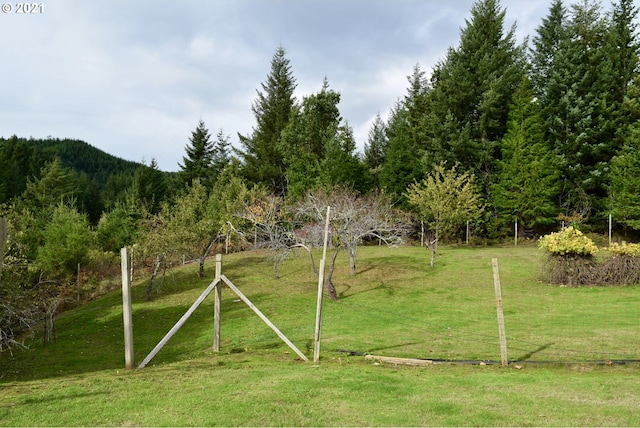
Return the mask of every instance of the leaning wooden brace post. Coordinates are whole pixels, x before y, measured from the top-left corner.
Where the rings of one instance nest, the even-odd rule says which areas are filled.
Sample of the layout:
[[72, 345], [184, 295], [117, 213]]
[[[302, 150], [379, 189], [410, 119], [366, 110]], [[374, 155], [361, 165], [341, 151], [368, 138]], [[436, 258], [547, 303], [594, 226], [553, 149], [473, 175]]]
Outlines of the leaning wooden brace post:
[[323, 247], [323, 256], [320, 262], [320, 266], [318, 283], [317, 304], [314, 350], [314, 362], [318, 363], [320, 355], [320, 342], [321, 334], [322, 312], [323, 293], [324, 285], [324, 275], [326, 259], [326, 254], [328, 242], [328, 235], [330, 220], [330, 206], [327, 206], [326, 220], [325, 227]]
[[263, 313], [240, 291], [225, 275], [221, 275], [221, 279], [249, 308], [253, 310], [263, 322], [269, 326], [292, 350], [298, 354], [303, 361], [308, 361], [308, 358], [285, 336]]
[[222, 272], [222, 254], [216, 254], [215, 259], [215, 275], [214, 282], [217, 284], [214, 288], [214, 327], [213, 350], [215, 352], [219, 352], [220, 348], [220, 314], [221, 292], [222, 284], [220, 280]]
[[499, 332], [499, 336], [501, 352], [501, 362], [502, 366], [508, 366], [508, 360], [506, 338], [503, 310], [503, 305], [501, 293], [501, 289], [498, 265], [498, 259], [494, 258], [492, 261], [492, 266], [496, 299], [497, 313]]
[[131, 295], [129, 271], [129, 252], [127, 247], [121, 248], [121, 264], [122, 286], [123, 310], [124, 333], [125, 345], [125, 361], [126, 369], [130, 370], [134, 368], [134, 349], [133, 340], [132, 317]]

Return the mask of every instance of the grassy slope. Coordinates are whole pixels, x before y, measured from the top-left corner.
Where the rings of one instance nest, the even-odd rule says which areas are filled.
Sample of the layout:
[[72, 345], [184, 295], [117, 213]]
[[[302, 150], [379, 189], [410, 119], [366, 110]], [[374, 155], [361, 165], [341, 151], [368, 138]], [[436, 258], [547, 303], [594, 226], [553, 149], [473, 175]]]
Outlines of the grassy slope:
[[[145, 370], [124, 371], [121, 298], [118, 292], [62, 316], [58, 322], [58, 341], [45, 349], [34, 343], [30, 352], [1, 356], [0, 425], [546, 425], [640, 425], [640, 398], [638, 364], [601, 366], [591, 364], [547, 365], [520, 362], [521, 370], [496, 366], [438, 365], [422, 368], [383, 366], [335, 351], [341, 349], [393, 356], [464, 359], [500, 359], [490, 258], [499, 257], [510, 359], [545, 361], [577, 361], [638, 358], [640, 287], [563, 289], [536, 282], [540, 254], [533, 248], [443, 248], [434, 269], [427, 267], [427, 253], [417, 248], [390, 249], [373, 247], [360, 250], [357, 277], [349, 277], [344, 258], [334, 277], [341, 298], [340, 302], [325, 301], [321, 365], [302, 362], [228, 289], [223, 290], [221, 354], [211, 354], [213, 301], [210, 297]], [[283, 264], [280, 280], [274, 281], [262, 253], [225, 256], [223, 271], [304, 353], [311, 357], [315, 309], [316, 281], [303, 254]], [[144, 283], [134, 288], [134, 332], [137, 363], [142, 360], [209, 283], [214, 271], [211, 263], [208, 268], [209, 279], [197, 280], [193, 266], [168, 275], [159, 293], [151, 303], [144, 302]]]

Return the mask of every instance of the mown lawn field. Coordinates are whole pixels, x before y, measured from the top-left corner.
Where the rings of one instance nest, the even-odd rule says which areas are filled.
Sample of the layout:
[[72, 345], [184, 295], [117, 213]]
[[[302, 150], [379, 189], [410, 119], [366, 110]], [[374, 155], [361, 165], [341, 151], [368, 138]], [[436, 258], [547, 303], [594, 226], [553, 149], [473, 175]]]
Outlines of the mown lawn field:
[[[440, 250], [434, 269], [428, 266], [428, 253], [420, 248], [363, 247], [358, 251], [357, 275], [349, 276], [346, 257], [339, 258], [334, 280], [341, 300], [324, 302], [320, 363], [303, 362], [243, 303], [227, 288], [222, 291], [221, 352], [212, 353], [213, 299], [211, 295], [145, 369], [125, 370], [121, 295], [118, 291], [60, 316], [57, 325], [57, 342], [44, 348], [35, 337], [29, 350], [0, 355], [0, 426], [160, 425], [287, 426], [473, 426], [639, 426], [640, 416], [640, 287], [604, 287], [574, 288], [546, 285], [536, 279], [545, 259], [534, 246], [509, 247], [446, 247]], [[308, 357], [312, 360], [317, 284], [306, 253], [297, 254], [280, 266], [280, 279], [274, 279], [267, 252], [249, 252], [224, 256], [223, 273]], [[167, 273], [151, 303], [144, 300], [145, 277], [136, 278], [133, 294], [134, 356], [138, 364], [181, 316], [213, 279], [214, 261], [207, 263], [207, 278], [197, 279], [197, 267], [191, 264]], [[510, 366], [499, 366], [500, 354], [491, 258], [499, 261]], [[422, 367], [382, 364], [364, 359], [366, 354], [448, 361]]]

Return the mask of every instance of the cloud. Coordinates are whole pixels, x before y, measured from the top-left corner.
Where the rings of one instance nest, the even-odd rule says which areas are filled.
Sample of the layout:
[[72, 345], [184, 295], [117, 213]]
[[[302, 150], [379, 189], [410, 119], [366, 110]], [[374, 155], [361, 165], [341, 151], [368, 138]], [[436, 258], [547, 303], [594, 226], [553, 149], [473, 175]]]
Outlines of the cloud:
[[[407, 91], [407, 77], [417, 63], [427, 73], [443, 58], [448, 47], [458, 44], [459, 34], [473, 2], [469, 0], [222, 0], [211, 1], [125, 0], [59, 0], [46, 2], [42, 15], [0, 15], [2, 78], [4, 83], [0, 89], [0, 136], [67, 137], [81, 139], [116, 156], [136, 161], [157, 159], [162, 170], [177, 170], [189, 137], [201, 118], [214, 135], [222, 127], [236, 145], [238, 132], [249, 135], [255, 123], [251, 106], [270, 69], [270, 61], [277, 46], [284, 46], [298, 85], [295, 95], [299, 98], [318, 91], [326, 76], [332, 89], [341, 92], [341, 113], [353, 128], [359, 149], [364, 146], [371, 121], [378, 112], [385, 119], [390, 108]], [[519, 39], [531, 34], [548, 8], [548, 1], [507, 0], [507, 27], [517, 19]]]

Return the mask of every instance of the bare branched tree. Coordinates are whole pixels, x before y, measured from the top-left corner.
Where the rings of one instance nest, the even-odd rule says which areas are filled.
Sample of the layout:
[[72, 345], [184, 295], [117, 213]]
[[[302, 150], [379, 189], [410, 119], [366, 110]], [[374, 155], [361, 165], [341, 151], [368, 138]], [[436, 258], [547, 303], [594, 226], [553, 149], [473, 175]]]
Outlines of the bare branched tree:
[[274, 273], [274, 277], [278, 278], [278, 267], [287, 257], [296, 241], [295, 235], [290, 221], [287, 217], [283, 198], [274, 195], [270, 195], [256, 199], [246, 206], [245, 210], [242, 216], [253, 224], [255, 228], [256, 240], [256, 246], [270, 249], [272, 253]]
[[373, 193], [362, 196], [350, 189], [341, 187], [328, 192], [324, 190], [311, 192], [293, 208], [296, 217], [306, 222], [304, 237], [308, 242], [317, 245], [322, 243], [327, 205], [331, 207], [330, 214], [330, 229], [331, 243], [334, 250], [325, 280], [325, 288], [330, 298], [337, 300], [338, 296], [332, 281], [336, 258], [340, 250], [345, 249], [349, 255], [350, 272], [353, 276], [356, 272], [356, 258], [357, 248], [365, 239], [375, 239], [390, 246], [399, 244], [409, 230], [408, 223], [404, 221], [399, 211], [393, 208], [383, 193]]

